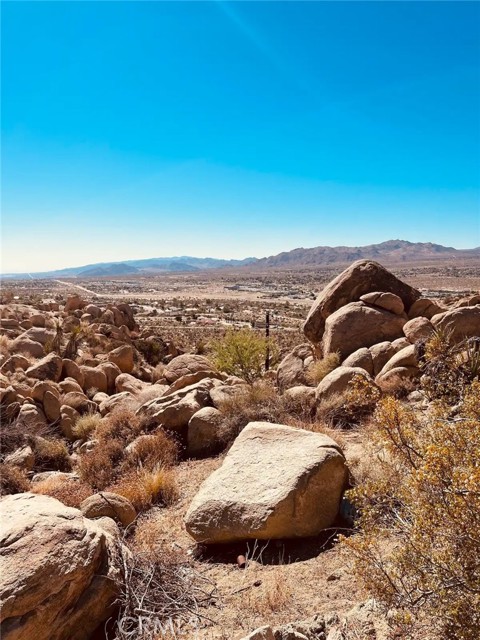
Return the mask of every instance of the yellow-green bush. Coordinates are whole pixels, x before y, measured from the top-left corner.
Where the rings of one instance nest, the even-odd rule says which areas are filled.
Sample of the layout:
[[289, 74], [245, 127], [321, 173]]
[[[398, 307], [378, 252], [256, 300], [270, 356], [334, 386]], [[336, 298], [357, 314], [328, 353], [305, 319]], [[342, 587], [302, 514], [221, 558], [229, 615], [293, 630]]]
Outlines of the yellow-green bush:
[[446, 403], [439, 403], [429, 417], [421, 417], [392, 397], [381, 399], [374, 418], [374, 433], [383, 452], [383, 464], [388, 472], [379, 476], [382, 480], [368, 482], [349, 493], [359, 511], [358, 533], [345, 541], [354, 552], [357, 570], [371, 593], [387, 606], [396, 610], [396, 622], [409, 627], [413, 635], [423, 619], [441, 637], [463, 640], [477, 640], [480, 621], [480, 382], [476, 381], [463, 390], [463, 401], [453, 418]]
[[276, 356], [276, 348], [274, 343], [250, 329], [243, 329], [239, 330], [229, 330], [222, 339], [212, 341], [210, 347], [215, 365], [220, 371], [241, 377], [250, 383], [261, 377], [264, 371], [265, 361], [268, 347], [273, 362]]

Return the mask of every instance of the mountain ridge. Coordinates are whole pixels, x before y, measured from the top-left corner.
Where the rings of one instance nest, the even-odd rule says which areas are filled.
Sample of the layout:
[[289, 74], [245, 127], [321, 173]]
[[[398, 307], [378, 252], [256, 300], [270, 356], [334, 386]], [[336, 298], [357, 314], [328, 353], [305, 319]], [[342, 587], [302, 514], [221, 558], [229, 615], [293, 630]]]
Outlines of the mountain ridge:
[[460, 259], [480, 259], [480, 247], [469, 249], [457, 249], [433, 243], [415, 243], [404, 240], [389, 240], [381, 243], [355, 247], [342, 246], [320, 246], [309, 248], [300, 247], [295, 249], [259, 259], [251, 257], [241, 260], [231, 259], [201, 258], [186, 256], [141, 259], [89, 264], [78, 267], [31, 273], [11, 273], [1, 274], [2, 278], [16, 278], [99, 277], [129, 275], [151, 275], [167, 273], [193, 272], [210, 269], [247, 267], [255, 269], [260, 268], [302, 268], [348, 264], [360, 259], [371, 259], [387, 264], [403, 264]]

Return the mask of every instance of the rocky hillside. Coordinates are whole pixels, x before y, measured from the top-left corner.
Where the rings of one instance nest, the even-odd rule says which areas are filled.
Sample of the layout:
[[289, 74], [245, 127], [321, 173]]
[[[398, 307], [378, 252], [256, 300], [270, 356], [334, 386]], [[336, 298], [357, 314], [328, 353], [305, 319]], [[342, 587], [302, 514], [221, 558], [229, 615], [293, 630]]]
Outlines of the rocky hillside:
[[[28, 305], [19, 300], [3, 305], [0, 323], [1, 474], [0, 589], [3, 640], [27, 638], [77, 640], [93, 637], [152, 639], [168, 627], [171, 637], [325, 640], [383, 639], [407, 637], [404, 612], [424, 640], [446, 637], [473, 640], [478, 629], [479, 560], [475, 549], [480, 531], [478, 485], [480, 338], [480, 293], [446, 306], [427, 298], [372, 260], [359, 260], [343, 271], [319, 295], [304, 322], [305, 343], [285, 354], [275, 372], [259, 372], [254, 383], [221, 368], [213, 347], [203, 355], [183, 352], [150, 330], [139, 331], [134, 308], [126, 304], [100, 306], [73, 294], [61, 303]], [[247, 333], [235, 356], [244, 368], [259, 352], [254, 333]], [[400, 583], [387, 572], [395, 560], [402, 570]], [[362, 569], [374, 546], [381, 558]], [[400, 560], [387, 555], [394, 546], [406, 551]], [[427, 558], [425, 565], [411, 565], [412, 558]], [[465, 577], [451, 589], [454, 574]], [[338, 544], [340, 532], [351, 541]]]
[[413, 263], [417, 264], [458, 260], [480, 260], [480, 248], [468, 250], [461, 250], [430, 243], [414, 243], [402, 240], [391, 240], [382, 243], [358, 247], [350, 247], [342, 246], [336, 247], [322, 246], [306, 249], [300, 248], [258, 260], [254, 266], [258, 268], [267, 268], [271, 267], [282, 268], [290, 268], [320, 266], [325, 266], [339, 264], [348, 264], [356, 260], [365, 259], [378, 261], [384, 264], [396, 265]]

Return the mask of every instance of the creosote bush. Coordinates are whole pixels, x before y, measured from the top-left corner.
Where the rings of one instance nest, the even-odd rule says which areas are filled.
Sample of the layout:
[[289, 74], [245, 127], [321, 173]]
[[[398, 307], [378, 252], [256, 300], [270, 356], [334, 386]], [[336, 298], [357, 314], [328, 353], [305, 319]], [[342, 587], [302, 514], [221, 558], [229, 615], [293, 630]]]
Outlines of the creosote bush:
[[29, 491], [30, 484], [25, 474], [18, 468], [12, 465], [0, 463], [0, 496], [19, 493]]
[[381, 400], [375, 414], [374, 433], [383, 452], [383, 464], [389, 473], [350, 492], [350, 496], [360, 511], [357, 534], [345, 541], [354, 552], [357, 570], [372, 594], [395, 612], [394, 619], [415, 637], [423, 623], [443, 637], [459, 640], [477, 640], [480, 626], [480, 469], [478, 453], [480, 449], [480, 381], [475, 381], [462, 391], [463, 400], [454, 418], [447, 403], [439, 402], [429, 415], [420, 417], [410, 408], [390, 396]]
[[277, 349], [273, 340], [269, 340], [251, 329], [243, 329], [239, 330], [228, 330], [223, 339], [211, 341], [210, 348], [214, 364], [219, 370], [242, 378], [250, 384], [262, 376], [264, 371], [267, 348], [270, 348], [270, 356], [273, 364], [277, 356]]

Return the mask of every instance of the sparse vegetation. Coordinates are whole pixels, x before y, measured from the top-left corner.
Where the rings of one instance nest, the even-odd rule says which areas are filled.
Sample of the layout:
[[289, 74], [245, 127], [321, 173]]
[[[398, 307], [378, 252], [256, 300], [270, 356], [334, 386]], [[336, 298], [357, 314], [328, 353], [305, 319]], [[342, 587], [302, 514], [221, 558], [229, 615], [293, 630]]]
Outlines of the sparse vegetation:
[[214, 341], [210, 345], [214, 363], [218, 369], [232, 375], [240, 376], [250, 384], [260, 378], [264, 370], [267, 351], [269, 347], [272, 359], [275, 355], [275, 344], [249, 328], [240, 330], [229, 330], [223, 339]]
[[306, 374], [307, 379], [309, 383], [316, 386], [332, 371], [339, 366], [341, 361], [339, 352], [329, 354], [323, 358], [314, 361], [309, 367]]

